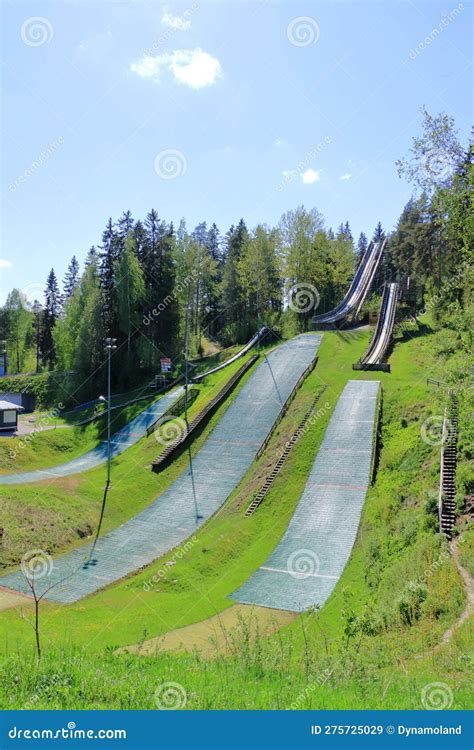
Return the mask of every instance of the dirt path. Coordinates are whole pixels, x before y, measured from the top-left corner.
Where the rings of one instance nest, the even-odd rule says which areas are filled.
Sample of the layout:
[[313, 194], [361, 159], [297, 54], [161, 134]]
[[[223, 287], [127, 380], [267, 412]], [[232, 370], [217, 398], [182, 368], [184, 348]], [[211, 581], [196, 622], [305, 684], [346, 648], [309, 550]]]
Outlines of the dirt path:
[[249, 638], [254, 641], [258, 630], [259, 636], [266, 637], [294, 620], [297, 614], [291, 612], [247, 605], [235, 605], [201, 622], [171, 631], [163, 635], [146, 640], [141, 643], [118, 649], [116, 653], [132, 653], [140, 655], [153, 655], [167, 651], [178, 652], [198, 650], [203, 656], [208, 657], [231, 653], [236, 646]]
[[458, 546], [456, 541], [452, 541], [449, 546], [453, 558], [463, 581], [467, 599], [465, 608], [458, 619], [443, 635], [442, 639], [435, 647], [432, 651], [437, 651], [450, 641], [454, 633], [471, 615], [474, 611], [474, 581], [469, 572], [461, 565]]
[[26, 595], [18, 593], [4, 587], [0, 586], [0, 611], [1, 611], [22, 606], [29, 604], [33, 602], [32, 598]]
[[423, 659], [428, 657], [437, 652], [450, 642], [455, 632], [474, 612], [474, 581], [471, 575], [461, 564], [460, 559], [458, 545], [458, 541], [451, 541], [449, 545], [452, 557], [462, 578], [467, 598], [466, 605], [463, 611], [457, 620], [446, 630], [441, 639], [431, 650], [415, 656], [416, 659]]

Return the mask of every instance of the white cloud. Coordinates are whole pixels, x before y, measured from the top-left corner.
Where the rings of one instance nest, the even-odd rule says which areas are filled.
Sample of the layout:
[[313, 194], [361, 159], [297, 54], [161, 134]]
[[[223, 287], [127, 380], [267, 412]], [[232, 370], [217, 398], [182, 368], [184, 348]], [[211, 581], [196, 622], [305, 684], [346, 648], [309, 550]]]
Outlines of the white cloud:
[[152, 78], [156, 83], [161, 81], [163, 71], [170, 71], [177, 82], [188, 86], [196, 90], [208, 86], [215, 84], [222, 74], [222, 67], [218, 59], [198, 47], [193, 50], [175, 50], [171, 53], [154, 56], [145, 55], [141, 60], [130, 65], [130, 70], [143, 78]]
[[281, 138], [277, 138], [273, 141], [273, 145], [278, 148], [282, 147], [286, 145], [287, 145], [285, 140]]
[[298, 171], [295, 169], [291, 169], [293, 170], [286, 170], [282, 171], [282, 176], [286, 178], [287, 179], [292, 178], [298, 175]]
[[352, 176], [352, 174], [350, 173], [343, 173], [345, 174], [341, 175], [339, 179], [345, 181], [350, 180]]
[[311, 168], [306, 169], [301, 175], [303, 183], [308, 184], [312, 184], [320, 180], [320, 171], [316, 171]]
[[163, 13], [163, 15], [161, 19], [161, 23], [165, 26], [174, 30], [183, 31], [188, 30], [191, 26], [191, 21], [180, 15], [174, 15], [169, 9], [165, 7]]
[[12, 268], [13, 263], [5, 259], [1, 259], [0, 257], [0, 269]]

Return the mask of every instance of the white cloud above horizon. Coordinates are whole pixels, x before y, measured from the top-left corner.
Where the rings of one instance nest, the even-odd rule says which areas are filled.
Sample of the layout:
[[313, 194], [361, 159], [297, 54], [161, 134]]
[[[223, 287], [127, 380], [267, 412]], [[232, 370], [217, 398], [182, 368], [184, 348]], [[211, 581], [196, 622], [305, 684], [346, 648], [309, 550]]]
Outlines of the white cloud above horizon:
[[343, 181], [347, 181], [351, 179], [352, 175], [351, 173], [343, 173], [345, 174], [341, 175], [339, 179]]
[[178, 14], [173, 14], [166, 5], [163, 10], [163, 14], [161, 20], [162, 25], [177, 31], [183, 31], [188, 30], [191, 26], [191, 21]]
[[156, 56], [145, 55], [139, 61], [130, 64], [130, 70], [140, 77], [152, 79], [156, 83], [161, 83], [163, 72], [170, 71], [176, 82], [186, 85], [195, 90], [209, 86], [214, 85], [222, 75], [222, 67], [220, 61], [198, 47], [192, 50], [176, 50]]
[[0, 269], [5, 269], [10, 268], [13, 266], [12, 262], [5, 259], [0, 258]]
[[301, 177], [304, 184], [313, 184], [321, 179], [321, 171], [316, 171], [311, 168], [307, 168], [302, 174], [301, 172]]
[[313, 184], [321, 179], [321, 170], [317, 171], [310, 168], [308, 168], [303, 172], [297, 169], [283, 170], [281, 174], [287, 181], [291, 181], [299, 176], [304, 184]]

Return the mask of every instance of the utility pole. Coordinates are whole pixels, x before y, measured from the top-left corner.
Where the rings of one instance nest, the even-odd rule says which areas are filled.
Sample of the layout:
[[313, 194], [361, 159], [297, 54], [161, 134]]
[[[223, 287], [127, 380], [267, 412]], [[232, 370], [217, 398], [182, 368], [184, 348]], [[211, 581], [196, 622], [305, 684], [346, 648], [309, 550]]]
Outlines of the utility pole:
[[188, 426], [188, 370], [189, 348], [189, 318], [190, 306], [189, 301], [186, 306], [185, 325], [185, 332], [184, 353], [185, 375], [185, 418], [186, 426]]
[[116, 343], [117, 338], [105, 338], [105, 343], [108, 354], [108, 386], [107, 409], [107, 442], [108, 446], [107, 455], [107, 489], [110, 485], [111, 469], [111, 360], [112, 352], [117, 349]]
[[42, 307], [38, 300], [34, 300], [33, 309], [35, 315], [36, 341], [36, 373], [40, 372], [39, 371], [39, 366], [40, 344], [40, 316]]

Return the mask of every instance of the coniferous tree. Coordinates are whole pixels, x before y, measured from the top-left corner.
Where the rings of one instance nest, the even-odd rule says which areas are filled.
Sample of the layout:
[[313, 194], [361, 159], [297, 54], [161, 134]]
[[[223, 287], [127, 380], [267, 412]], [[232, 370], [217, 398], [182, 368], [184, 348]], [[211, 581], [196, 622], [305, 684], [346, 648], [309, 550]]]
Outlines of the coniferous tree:
[[41, 347], [43, 360], [47, 366], [53, 366], [56, 358], [55, 343], [54, 345], [53, 331], [61, 309], [61, 297], [54, 269], [51, 269], [47, 279], [45, 294], [45, 301], [43, 314], [41, 340]]
[[75, 255], [74, 255], [71, 260], [66, 273], [63, 284], [63, 292], [64, 300], [70, 298], [74, 290], [79, 282], [80, 273], [79, 272], [79, 264]]
[[385, 237], [385, 233], [383, 229], [380, 221], [379, 221], [374, 231], [373, 240], [374, 242], [378, 242], [384, 239]]
[[362, 258], [363, 255], [367, 249], [368, 245], [368, 241], [366, 236], [364, 232], [361, 232], [359, 236], [358, 242], [357, 245], [357, 255], [359, 259]]
[[220, 314], [223, 265], [223, 261], [220, 246], [220, 241], [219, 230], [214, 222], [209, 230], [206, 243], [209, 255], [213, 262], [213, 278], [208, 281], [205, 292], [207, 302], [206, 307], [206, 314], [204, 324], [206, 331], [212, 336], [219, 330], [222, 325], [222, 319]]
[[93, 263], [97, 263], [98, 259], [98, 255], [96, 247], [94, 245], [89, 249], [84, 265], [85, 269], [86, 269]]
[[[145, 287], [143, 273], [137, 255], [137, 248], [134, 234], [131, 230], [125, 240], [124, 248], [116, 264], [115, 275], [116, 280], [117, 318], [119, 332], [126, 336], [127, 344], [126, 349], [129, 356], [131, 351], [132, 335], [140, 324], [142, 317], [143, 305], [145, 294]], [[131, 368], [133, 363], [128, 356], [127, 369]]]
[[122, 248], [128, 235], [132, 230], [134, 226], [134, 221], [131, 212], [128, 210], [124, 211], [117, 223], [117, 235], [119, 239]]
[[239, 332], [238, 324], [242, 317], [243, 305], [243, 296], [238, 271], [238, 265], [244, 243], [248, 238], [248, 233], [247, 228], [242, 218], [236, 228], [232, 226], [227, 234], [226, 241], [225, 259], [222, 278], [222, 293], [223, 321], [232, 339], [240, 340], [246, 335]]
[[110, 336], [116, 336], [117, 332], [114, 285], [115, 277], [115, 266], [120, 254], [120, 239], [117, 234], [113, 225], [112, 219], [110, 218], [104, 231], [102, 237], [102, 245], [100, 246], [99, 263], [99, 272], [100, 284], [102, 292], [102, 311], [105, 329], [108, 331]]

